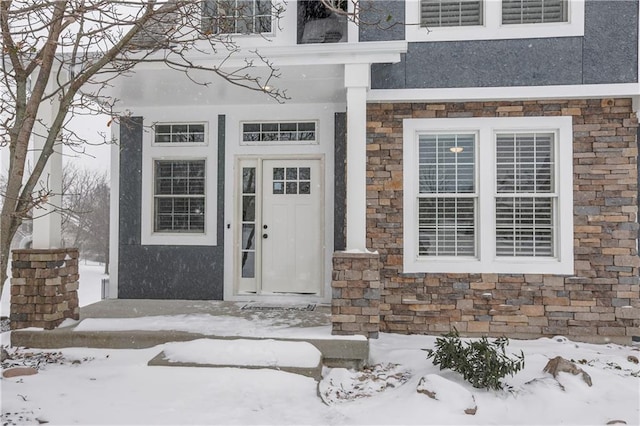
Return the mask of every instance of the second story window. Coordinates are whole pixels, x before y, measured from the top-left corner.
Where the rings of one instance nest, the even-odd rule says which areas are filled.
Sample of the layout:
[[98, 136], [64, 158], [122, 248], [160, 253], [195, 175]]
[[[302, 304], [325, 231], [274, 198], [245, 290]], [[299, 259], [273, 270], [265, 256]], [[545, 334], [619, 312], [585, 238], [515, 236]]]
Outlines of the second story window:
[[319, 0], [297, 0], [297, 20], [298, 24], [297, 33], [297, 40], [298, 44], [320, 43], [335, 43], [347, 41], [347, 18], [338, 10], [347, 11], [347, 0], [331, 0], [329, 3], [335, 7], [335, 11], [327, 8], [326, 4]]
[[202, 4], [202, 30], [206, 32], [226, 34], [251, 34], [268, 33], [272, 31], [272, 7], [271, 0], [205, 0]]
[[546, 23], [567, 22], [568, 18], [567, 10], [568, 8], [568, 0], [502, 0], [502, 24], [523, 24]]
[[421, 22], [420, 23], [421, 27], [436, 27], [465, 26], [482, 25], [483, 21], [482, 0], [421, 0], [420, 9]]
[[533, 38], [578, 37], [585, 35], [585, 4], [588, 0], [405, 0], [405, 39], [411, 42], [432, 42], [455, 41], [524, 39]]

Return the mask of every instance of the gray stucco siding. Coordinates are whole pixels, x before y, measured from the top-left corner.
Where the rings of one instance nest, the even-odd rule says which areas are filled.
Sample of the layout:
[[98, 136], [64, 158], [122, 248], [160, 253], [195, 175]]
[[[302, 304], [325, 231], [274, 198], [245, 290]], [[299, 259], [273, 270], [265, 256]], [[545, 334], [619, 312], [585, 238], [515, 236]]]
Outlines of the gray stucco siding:
[[[638, 81], [638, 1], [634, 0], [610, 1], [587, 1], [585, 8], [585, 36], [491, 40], [476, 40], [441, 42], [412, 42], [399, 64], [372, 64], [372, 89], [484, 87], [633, 83]], [[371, 41], [397, 39], [397, 32], [391, 32], [385, 37], [385, 31], [379, 28], [360, 31], [362, 41]], [[389, 14], [404, 13], [404, 3], [399, 7], [398, 2], [390, 2]], [[532, 24], [532, 34], [535, 28]]]
[[218, 192], [216, 212], [211, 212], [213, 218], [217, 217], [217, 246], [207, 246], [141, 245], [142, 156], [143, 117], [134, 117], [127, 119], [131, 123], [121, 124], [120, 137], [121, 144], [120, 161], [119, 247], [118, 260], [118, 298], [214, 300], [223, 300], [224, 258], [224, 212], [224, 176], [225, 116], [218, 116], [218, 171], [217, 182]]
[[579, 84], [582, 80], [581, 52], [582, 40], [578, 36], [558, 39], [531, 39], [433, 43], [412, 43], [406, 56], [405, 73], [405, 88], [466, 87], [480, 87]]
[[119, 201], [119, 245], [131, 245], [140, 244], [142, 185], [142, 151], [143, 117], [138, 117], [121, 118], [120, 128]]
[[405, 40], [405, 28], [404, 24], [405, 18], [405, 0], [392, 0], [390, 1], [363, 1], [359, 3], [361, 9], [360, 14], [359, 41], [374, 41]]
[[197, 246], [157, 246], [123, 245], [120, 248], [120, 264], [118, 297], [125, 299], [179, 299], [202, 300], [222, 300], [222, 275], [216, 271], [222, 271], [223, 261], [215, 247]]
[[626, 1], [589, 1], [585, 13], [585, 28], [584, 45], [583, 84], [637, 82], [638, 72], [638, 1]]

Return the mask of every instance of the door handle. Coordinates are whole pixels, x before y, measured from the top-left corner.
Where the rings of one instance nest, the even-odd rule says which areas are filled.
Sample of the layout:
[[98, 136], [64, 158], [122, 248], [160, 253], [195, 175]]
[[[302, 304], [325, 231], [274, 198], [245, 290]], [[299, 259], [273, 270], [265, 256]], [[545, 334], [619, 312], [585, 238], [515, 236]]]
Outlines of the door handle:
[[265, 233], [262, 235], [263, 239], [267, 239], [268, 238], [268, 234]]

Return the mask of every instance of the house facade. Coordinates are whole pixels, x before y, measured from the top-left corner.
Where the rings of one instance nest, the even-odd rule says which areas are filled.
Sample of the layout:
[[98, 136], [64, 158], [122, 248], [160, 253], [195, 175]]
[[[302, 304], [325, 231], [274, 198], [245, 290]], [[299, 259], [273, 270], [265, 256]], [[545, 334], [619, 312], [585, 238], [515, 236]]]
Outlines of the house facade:
[[[378, 332], [437, 333], [456, 327], [461, 333], [528, 337], [563, 334], [585, 340], [627, 342], [640, 334], [637, 135], [639, 6], [637, 1], [543, 0], [528, 2], [509, 0], [417, 0], [378, 2], [360, 11], [360, 26], [325, 10], [318, 1], [289, 2], [278, 25], [266, 17], [250, 27], [256, 34], [236, 35], [249, 56], [255, 48], [278, 67], [282, 75], [277, 83], [291, 98], [280, 105], [267, 96], [222, 83], [206, 87], [190, 84], [170, 69], [148, 66], [118, 84], [116, 95], [127, 115], [114, 130], [119, 143], [112, 152], [112, 228], [110, 297], [317, 303], [332, 303], [334, 333], [376, 336]], [[248, 32], [233, 19], [217, 31]], [[264, 0], [248, 1], [259, 11]]]

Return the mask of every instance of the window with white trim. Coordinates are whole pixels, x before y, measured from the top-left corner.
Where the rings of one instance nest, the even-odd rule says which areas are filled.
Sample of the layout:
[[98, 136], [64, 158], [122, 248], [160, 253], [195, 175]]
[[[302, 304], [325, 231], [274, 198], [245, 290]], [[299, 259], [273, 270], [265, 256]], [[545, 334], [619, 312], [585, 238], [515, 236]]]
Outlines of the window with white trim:
[[311, 121], [307, 122], [258, 122], [242, 123], [242, 144], [278, 144], [299, 143], [312, 144], [317, 142], [316, 122]]
[[475, 215], [477, 200], [475, 169], [475, 134], [451, 134], [437, 133], [419, 135], [418, 140], [419, 147], [418, 226], [419, 243], [418, 252], [419, 256], [475, 256], [476, 249], [475, 234]]
[[553, 257], [555, 253], [555, 241], [554, 219], [557, 215], [557, 192], [555, 183], [556, 167], [554, 159], [556, 133], [496, 133], [496, 256], [516, 256]]
[[572, 130], [571, 117], [525, 117], [521, 118], [404, 119], [404, 272], [543, 273], [573, 274], [573, 255]]
[[461, 26], [469, 26], [482, 25], [483, 21], [482, 0], [421, 0], [420, 16], [421, 20], [420, 25], [425, 28], [438, 27]]
[[154, 232], [204, 233], [205, 229], [205, 160], [154, 160]]
[[546, 23], [567, 22], [568, 0], [502, 0], [502, 23], [507, 25], [518, 24], [535, 24]]
[[405, 10], [406, 34], [406, 41], [450, 41], [539, 38], [584, 36], [585, 0], [406, 0]]
[[207, 32], [225, 34], [255, 34], [268, 33], [272, 32], [273, 13], [271, 0], [204, 0], [202, 3], [202, 31]]
[[205, 143], [205, 123], [163, 123], [154, 125], [154, 143], [158, 144], [179, 143]]

